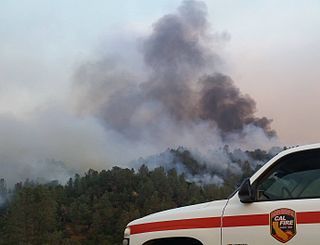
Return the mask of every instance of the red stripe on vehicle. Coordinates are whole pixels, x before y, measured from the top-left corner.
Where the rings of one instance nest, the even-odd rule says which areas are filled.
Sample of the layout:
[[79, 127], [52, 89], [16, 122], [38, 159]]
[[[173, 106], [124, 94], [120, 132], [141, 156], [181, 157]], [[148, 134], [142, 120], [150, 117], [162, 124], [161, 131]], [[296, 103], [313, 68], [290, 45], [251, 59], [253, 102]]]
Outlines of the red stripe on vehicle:
[[256, 214], [254, 215], [249, 215], [229, 216], [225, 216], [223, 219], [223, 227], [231, 227], [250, 226], [260, 226], [269, 225], [269, 214]]
[[206, 218], [199, 218], [191, 219], [175, 220], [169, 221], [155, 222], [136, 225], [134, 225], [130, 226], [131, 232], [131, 234], [135, 234], [149, 232], [161, 231], [170, 230], [189, 229], [206, 228], [216, 228], [221, 227], [221, 217], [210, 217]]
[[[167, 221], [156, 222], [134, 225], [130, 226], [132, 235], [135, 234], [150, 232], [171, 230], [188, 229], [211, 228], [217, 228], [221, 227], [221, 217], [209, 217], [205, 218], [201, 218], [187, 219]], [[259, 226], [269, 226], [269, 214], [255, 214], [253, 215], [249, 215], [227, 216], [223, 217], [222, 227], [226, 228], [230, 227]], [[298, 224], [309, 224], [320, 223], [320, 212], [297, 212], [296, 215]]]
[[296, 214], [297, 218], [297, 223], [300, 224], [309, 224], [320, 223], [320, 212], [300, 212]]

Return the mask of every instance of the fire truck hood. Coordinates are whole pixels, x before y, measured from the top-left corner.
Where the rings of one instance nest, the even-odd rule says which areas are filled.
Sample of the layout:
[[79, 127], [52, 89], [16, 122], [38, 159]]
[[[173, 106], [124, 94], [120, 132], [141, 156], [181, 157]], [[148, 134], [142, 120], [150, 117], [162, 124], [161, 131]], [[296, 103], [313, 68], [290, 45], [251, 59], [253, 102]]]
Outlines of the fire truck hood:
[[176, 220], [191, 219], [198, 218], [217, 217], [221, 216], [224, 207], [225, 207], [227, 200], [221, 200], [219, 201], [215, 201], [194, 205], [173, 209], [152, 214], [139, 219], [135, 220], [128, 224], [128, 226], [150, 223], [157, 222]]

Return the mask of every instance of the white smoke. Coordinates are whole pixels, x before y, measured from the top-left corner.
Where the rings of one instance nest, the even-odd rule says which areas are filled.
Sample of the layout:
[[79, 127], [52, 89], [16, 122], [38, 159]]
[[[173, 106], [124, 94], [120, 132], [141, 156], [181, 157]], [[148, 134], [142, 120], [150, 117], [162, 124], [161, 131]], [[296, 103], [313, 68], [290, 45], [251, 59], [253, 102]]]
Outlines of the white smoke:
[[241, 172], [240, 168], [221, 147], [228, 145], [231, 151], [239, 148], [249, 150], [258, 148], [267, 149], [278, 144], [276, 135], [270, 126], [271, 120], [264, 117], [260, 118], [255, 116], [256, 108], [255, 101], [248, 95], [242, 93], [229, 76], [221, 74], [220, 65], [222, 59], [219, 55], [219, 44], [227, 38], [225, 34], [213, 33], [207, 18], [208, 13], [205, 3], [198, 1], [188, 0], [183, 2], [175, 13], [165, 15], [155, 22], [151, 33], [145, 37], [141, 43], [141, 59], [136, 59], [136, 64], [144, 60], [145, 72], [138, 70], [134, 71], [130, 62], [121, 62], [118, 57], [104, 55], [90, 62], [85, 62], [75, 73], [74, 96], [78, 112], [82, 115], [96, 117], [104, 128], [109, 137], [118, 150], [111, 155], [119, 154], [117, 158], [131, 163], [127, 165], [138, 167], [143, 163], [152, 169], [159, 166], [169, 169], [174, 166], [179, 173], [183, 173], [190, 177], [221, 183], [221, 177], [213, 175], [198, 177], [188, 172], [184, 165], [176, 160], [167, 148], [176, 149], [181, 146], [189, 150], [198, 162], [206, 165], [221, 174], [227, 170], [233, 173]]
[[11, 115], [0, 115], [0, 132], [2, 139], [0, 142], [0, 178], [5, 178], [10, 186], [19, 181], [23, 181], [28, 178], [34, 180], [45, 181], [58, 180], [63, 183], [65, 182], [76, 173], [82, 173], [90, 168], [100, 169], [111, 167], [115, 161], [112, 147], [108, 147], [114, 143], [108, 139], [108, 135], [102, 127], [92, 118], [80, 118], [60, 107], [49, 106], [33, 112], [23, 118], [18, 118]]
[[[222, 180], [219, 174], [228, 169], [232, 172], [240, 172], [239, 168], [221, 148], [227, 144], [232, 149], [267, 149], [274, 145], [278, 145], [277, 139], [270, 128], [270, 119], [255, 117], [256, 108], [253, 99], [242, 93], [228, 76], [221, 74], [218, 44], [226, 39], [226, 34], [212, 33], [207, 18], [207, 10], [204, 2], [188, 0], [183, 2], [176, 12], [164, 16], [153, 25], [153, 31], [142, 40], [140, 58], [129, 56], [127, 61], [123, 61], [115, 55], [109, 56], [104, 54], [94, 59], [83, 63], [75, 73], [70, 101], [63, 105], [45, 105], [22, 117], [5, 114], [0, 115], [0, 177], [6, 178], [9, 185], [27, 178], [42, 181], [50, 181], [54, 179], [64, 182], [75, 173], [82, 173], [90, 168], [100, 170], [116, 165], [125, 166], [137, 166], [138, 160], [133, 165], [132, 160], [146, 157], [144, 161], [149, 167], [163, 166], [170, 169], [174, 163], [179, 173], [185, 173], [188, 178], [192, 178], [197, 182], [213, 182], [219, 184]], [[218, 173], [212, 175], [200, 174], [190, 174], [181, 163], [172, 161], [170, 154], [156, 155], [168, 148], [176, 149], [180, 146], [189, 149], [198, 162], [205, 163]], [[76, 115], [69, 108], [69, 103], [76, 104]], [[118, 51], [107, 47], [113, 55]], [[118, 53], [122, 53], [129, 47], [125, 46]], [[146, 71], [141, 71], [142, 66]]]

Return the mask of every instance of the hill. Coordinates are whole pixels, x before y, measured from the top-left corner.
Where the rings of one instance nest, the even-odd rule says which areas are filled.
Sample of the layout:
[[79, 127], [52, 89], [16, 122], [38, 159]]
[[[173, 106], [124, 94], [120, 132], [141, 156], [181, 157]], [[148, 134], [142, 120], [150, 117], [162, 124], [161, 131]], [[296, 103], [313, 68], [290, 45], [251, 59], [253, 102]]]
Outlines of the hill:
[[158, 211], [197, 203], [226, 198], [244, 178], [251, 174], [261, 165], [257, 164], [271, 157], [272, 153], [259, 150], [243, 152], [239, 150], [231, 152], [226, 149], [222, 149], [231, 161], [226, 167], [220, 168], [205, 161], [200, 161], [189, 150], [182, 148], [171, 149], [161, 154], [170, 154], [171, 158], [165, 162], [159, 162], [157, 167], [153, 166], [151, 170], [146, 164], [150, 164], [150, 159], [140, 160], [145, 162], [137, 170], [125, 168], [114, 167], [109, 170], [96, 171], [91, 169], [82, 176], [77, 174], [64, 185], [54, 181], [45, 184], [41, 184], [28, 180], [23, 183], [17, 183], [12, 190], [7, 190], [4, 178], [0, 182], [1, 215], [0, 220], [0, 244], [120, 244], [122, 239], [122, 233], [127, 223], [132, 220]]

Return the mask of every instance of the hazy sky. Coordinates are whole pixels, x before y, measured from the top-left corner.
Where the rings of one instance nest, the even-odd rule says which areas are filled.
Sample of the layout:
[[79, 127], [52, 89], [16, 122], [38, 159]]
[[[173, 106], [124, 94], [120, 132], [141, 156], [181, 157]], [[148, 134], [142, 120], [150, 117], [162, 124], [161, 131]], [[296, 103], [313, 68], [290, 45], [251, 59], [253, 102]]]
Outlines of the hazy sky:
[[[9, 159], [15, 150], [22, 156], [19, 160], [31, 159], [56, 158], [55, 153], [59, 152], [57, 160], [86, 162], [89, 158], [94, 167], [94, 159], [107, 159], [106, 144], [120, 158], [109, 161], [121, 161], [121, 139], [110, 147], [110, 142], [103, 137], [103, 129], [93, 126], [92, 118], [79, 117], [74, 111], [72, 93], [75, 73], [79, 66], [104, 54], [113, 55], [116, 50], [121, 50], [122, 58], [135, 69], [135, 58], [140, 59], [132, 47], [136, 46], [139, 51], [139, 41], [151, 32], [153, 23], [165, 14], [174, 12], [181, 2], [177, 0], [160, 0], [156, 1], [144, 0], [107, 1], [103, 0], [86, 1], [82, 0], [1, 0], [0, 7], [0, 131], [2, 135], [0, 145], [0, 154], [3, 159]], [[219, 46], [219, 55], [223, 58], [222, 69], [231, 76], [242, 92], [250, 95], [257, 102], [257, 115], [273, 119], [272, 127], [277, 131], [281, 143], [289, 145], [320, 142], [320, 111], [320, 95], [320, 1], [316, 0], [301, 1], [287, 0], [252, 1], [246, 0], [207, 0], [208, 13], [213, 32], [224, 33], [228, 40]], [[77, 158], [69, 157], [76, 150], [72, 142], [84, 142], [79, 147], [84, 155]], [[67, 135], [63, 140], [69, 142], [67, 147], [59, 145], [59, 135], [62, 131]], [[25, 156], [25, 152], [37, 152], [37, 156]], [[34, 135], [36, 139], [26, 148], [27, 143]], [[43, 151], [39, 154], [35, 149]], [[49, 147], [54, 151], [47, 151]]]
[[[109, 48], [119, 41], [125, 42], [131, 38], [138, 37], [151, 30], [151, 23], [165, 13], [171, 12], [179, 5], [180, 1], [172, 0], [151, 1], [147, 0], [106, 1], [102, 0], [89, 1], [73, 0], [66, 1], [24, 0], [1, 0], [0, 8], [0, 112], [20, 116], [46, 103], [64, 103], [76, 65], [99, 52], [110, 52]], [[318, 128], [320, 121], [319, 107], [320, 75], [320, 2], [316, 0], [312, 1], [250, 1], [246, 0], [240, 1], [225, 0], [221, 1], [207, 1], [210, 20], [215, 30], [229, 33], [230, 39], [223, 48], [225, 65], [241, 90], [251, 95], [257, 102], [258, 113], [274, 119], [273, 126], [277, 131], [281, 140], [289, 144], [299, 144], [319, 141], [320, 135]]]

